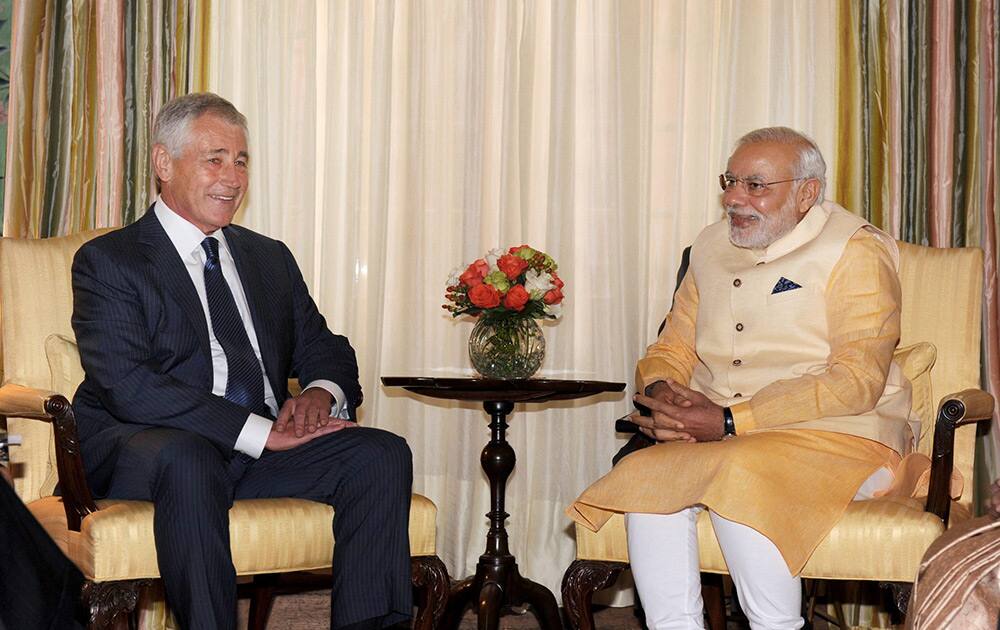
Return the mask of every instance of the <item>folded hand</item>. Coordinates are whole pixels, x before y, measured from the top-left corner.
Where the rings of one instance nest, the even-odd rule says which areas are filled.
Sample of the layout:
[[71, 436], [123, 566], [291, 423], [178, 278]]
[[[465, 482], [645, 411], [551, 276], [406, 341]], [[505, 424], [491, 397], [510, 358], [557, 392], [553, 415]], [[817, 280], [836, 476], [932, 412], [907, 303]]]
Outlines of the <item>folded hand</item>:
[[651, 409], [651, 416], [647, 418], [632, 419], [646, 435], [660, 441], [712, 441], [721, 439], [723, 435], [723, 418], [722, 407], [714, 403], [701, 393], [670, 380], [658, 384], [650, 393], [654, 396], [635, 395], [634, 401]]

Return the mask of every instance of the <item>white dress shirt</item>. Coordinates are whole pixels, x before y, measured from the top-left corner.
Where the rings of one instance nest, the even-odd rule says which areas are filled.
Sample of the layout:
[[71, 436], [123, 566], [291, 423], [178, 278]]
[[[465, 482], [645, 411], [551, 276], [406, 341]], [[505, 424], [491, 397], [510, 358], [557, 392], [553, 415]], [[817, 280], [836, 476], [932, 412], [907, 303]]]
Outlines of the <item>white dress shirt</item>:
[[[203, 308], [208, 330], [213, 367], [213, 384], [212, 393], [221, 397], [225, 395], [228, 378], [228, 364], [225, 353], [212, 328], [204, 277], [206, 255], [201, 244], [206, 237], [215, 237], [219, 242], [219, 256], [224, 278], [229, 286], [263, 375], [265, 402], [276, 418], [278, 413], [276, 397], [268, 380], [261, 358], [259, 343], [243, 288], [224, 234], [221, 229], [207, 235], [191, 223], [177, 214], [165, 204], [161, 198], [157, 198], [154, 207], [155, 214], [183, 262], [191, 278]], [[256, 459], [260, 457], [273, 424], [273, 420], [250, 412], [233, 448]], [[319, 387], [329, 392], [335, 398], [329, 415], [346, 419], [346, 396], [340, 386], [329, 380], [317, 380], [308, 384], [304, 389]]]

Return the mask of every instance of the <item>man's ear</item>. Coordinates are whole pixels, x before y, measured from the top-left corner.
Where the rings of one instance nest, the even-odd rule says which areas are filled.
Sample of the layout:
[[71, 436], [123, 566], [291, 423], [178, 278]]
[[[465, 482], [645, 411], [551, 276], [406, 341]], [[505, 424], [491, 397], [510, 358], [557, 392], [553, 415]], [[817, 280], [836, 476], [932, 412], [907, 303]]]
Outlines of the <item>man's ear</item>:
[[168, 182], [172, 178], [173, 170], [173, 159], [165, 145], [161, 144], [154, 144], [152, 151], [152, 165], [157, 178], [161, 182]]
[[806, 180], [804, 184], [799, 187], [796, 196], [796, 207], [801, 214], [805, 214], [815, 204], [819, 194], [820, 185], [817, 179], [811, 178]]

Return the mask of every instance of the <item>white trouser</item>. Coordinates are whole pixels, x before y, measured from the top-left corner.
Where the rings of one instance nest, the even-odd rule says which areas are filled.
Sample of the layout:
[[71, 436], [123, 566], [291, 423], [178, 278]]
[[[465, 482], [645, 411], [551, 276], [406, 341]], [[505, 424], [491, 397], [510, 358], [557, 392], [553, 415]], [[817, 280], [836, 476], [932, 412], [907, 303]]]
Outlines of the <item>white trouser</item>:
[[[649, 630], [683, 630], [704, 628], [696, 521], [702, 507], [691, 507], [672, 514], [626, 513], [626, 526], [631, 567]], [[739, 602], [753, 630], [780, 630], [801, 628], [804, 624], [801, 614], [801, 579], [791, 575], [784, 559], [771, 541], [752, 528], [723, 518], [714, 512], [709, 512], [714, 529], [739, 597]], [[871, 499], [874, 492], [888, 487], [894, 477], [888, 469], [880, 468], [859, 488], [855, 500]]]

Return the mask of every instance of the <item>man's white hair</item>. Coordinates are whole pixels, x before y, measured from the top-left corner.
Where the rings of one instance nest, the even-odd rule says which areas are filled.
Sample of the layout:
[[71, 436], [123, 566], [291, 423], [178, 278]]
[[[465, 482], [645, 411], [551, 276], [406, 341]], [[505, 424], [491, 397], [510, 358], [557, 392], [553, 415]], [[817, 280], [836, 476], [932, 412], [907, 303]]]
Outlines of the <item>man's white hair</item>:
[[191, 122], [203, 115], [208, 114], [214, 115], [228, 123], [240, 127], [248, 138], [247, 119], [229, 101], [213, 93], [204, 92], [184, 95], [167, 102], [159, 112], [154, 123], [153, 143], [164, 145], [172, 157], [179, 158], [189, 140], [188, 133]]
[[779, 126], [758, 129], [750, 132], [741, 137], [737, 142], [734, 150], [747, 145], [769, 142], [792, 145], [799, 149], [798, 160], [795, 166], [795, 177], [801, 179], [814, 178], [818, 180], [820, 185], [818, 196], [814, 203], [818, 204], [823, 202], [826, 183], [826, 164], [821, 152], [813, 140], [804, 134], [787, 127]]

